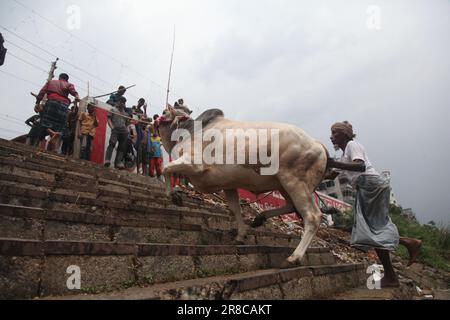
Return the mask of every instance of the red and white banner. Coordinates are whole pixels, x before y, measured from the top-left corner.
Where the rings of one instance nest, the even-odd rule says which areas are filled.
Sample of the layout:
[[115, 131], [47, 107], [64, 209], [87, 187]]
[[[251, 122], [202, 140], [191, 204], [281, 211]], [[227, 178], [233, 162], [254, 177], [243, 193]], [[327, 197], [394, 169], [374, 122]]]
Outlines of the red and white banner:
[[[253, 202], [263, 211], [284, 207], [286, 204], [284, 197], [277, 191], [270, 193], [258, 196], [248, 191], [244, 190], [240, 190], [240, 198], [252, 202]], [[342, 211], [352, 209], [351, 205], [344, 202], [321, 193], [318, 193], [323, 202], [329, 207], [335, 208]], [[290, 221], [296, 221], [300, 220], [298, 216], [294, 213], [282, 216], [282, 219], [287, 222]], [[319, 207], [322, 207], [323, 205], [316, 194], [313, 194], [314, 198]]]

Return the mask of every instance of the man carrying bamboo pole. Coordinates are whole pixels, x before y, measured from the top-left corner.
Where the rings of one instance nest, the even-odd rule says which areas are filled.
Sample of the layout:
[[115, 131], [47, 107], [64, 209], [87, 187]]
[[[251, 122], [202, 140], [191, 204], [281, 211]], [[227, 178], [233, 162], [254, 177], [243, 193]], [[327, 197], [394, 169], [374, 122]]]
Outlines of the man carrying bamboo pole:
[[[37, 96], [36, 99], [35, 111], [41, 114], [40, 131], [39, 140], [41, 141], [50, 134], [54, 138], [61, 137], [61, 136], [67, 125], [67, 119], [69, 110], [68, 108], [71, 103], [69, 98], [69, 94], [75, 97], [75, 102], [80, 102], [80, 97], [73, 84], [69, 83], [69, 76], [63, 72], [59, 77], [59, 80], [54, 80], [48, 81]], [[47, 96], [47, 101], [43, 108], [40, 104], [44, 97]], [[55, 149], [58, 150], [61, 142], [59, 138]]]

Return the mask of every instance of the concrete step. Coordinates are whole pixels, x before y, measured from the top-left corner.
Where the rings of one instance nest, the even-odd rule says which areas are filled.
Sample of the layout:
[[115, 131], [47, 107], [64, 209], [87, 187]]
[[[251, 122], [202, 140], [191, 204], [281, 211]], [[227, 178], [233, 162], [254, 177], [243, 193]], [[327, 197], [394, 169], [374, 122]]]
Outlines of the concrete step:
[[[82, 292], [87, 293], [107, 292], [144, 284], [148, 285], [221, 275], [228, 275], [270, 268], [280, 265], [292, 252], [292, 248], [272, 246], [197, 246], [166, 244], [135, 244], [103, 242], [51, 241], [0, 239], [0, 299], [32, 298], [36, 296], [61, 295], [69, 295]], [[327, 248], [311, 248], [306, 255], [305, 264], [326, 266], [335, 264], [335, 259]], [[81, 271], [82, 291], [74, 292], [67, 288], [68, 275], [66, 270], [71, 266], [78, 266]]]
[[32, 169], [38, 168], [38, 171], [44, 172], [52, 174], [56, 171], [69, 171], [81, 174], [84, 176], [89, 176], [95, 179], [102, 178], [118, 182], [122, 182], [126, 185], [137, 186], [143, 188], [147, 188], [151, 187], [153, 190], [164, 191], [164, 185], [156, 179], [139, 175], [125, 171], [121, 171], [103, 167], [103, 166], [86, 161], [78, 160], [47, 152], [40, 151], [34, 148], [24, 145], [7, 141], [0, 139], [0, 164], [5, 165], [11, 164], [17, 166], [21, 166], [25, 168]]
[[170, 204], [163, 205], [159, 202], [136, 200], [132, 197], [119, 198], [111, 195], [99, 195], [86, 192], [76, 192], [62, 188], [53, 188], [6, 181], [0, 181], [0, 203], [29, 207], [36, 207], [45, 209], [82, 211], [87, 212], [95, 211], [96, 214], [123, 218], [160, 219], [171, 221], [178, 219], [185, 223], [201, 224], [207, 222], [211, 228], [226, 230], [230, 230], [233, 217], [229, 214], [216, 213], [204, 207], [197, 208], [181, 207]]
[[[76, 192], [80, 192], [96, 194], [98, 197], [107, 196], [128, 200], [148, 202], [149, 201], [163, 205], [172, 205], [171, 199], [167, 198], [161, 182], [155, 182], [150, 178], [143, 178], [152, 182], [144, 186], [130, 181], [122, 181], [117, 176], [109, 177], [97, 173], [94, 175], [89, 174], [77, 167], [71, 166], [70, 168], [62, 169], [60, 164], [55, 165], [55, 169], [50, 167], [44, 163], [40, 164], [0, 156], [0, 172], [3, 181], [14, 182], [57, 189], [62, 188]], [[201, 208], [218, 212], [224, 214], [229, 214], [228, 210], [205, 203], [203, 201], [184, 196], [184, 206], [188, 208]], [[133, 178], [140, 177], [133, 174]], [[106, 170], [102, 168], [96, 171]]]
[[15, 149], [17, 153], [28, 152], [35, 152], [37, 151], [48, 154], [49, 156], [53, 155], [61, 157], [65, 157], [64, 156], [45, 151], [39, 150], [37, 149], [39, 148], [32, 147], [25, 144], [19, 143], [13, 141], [2, 139], [0, 139], [0, 147], [5, 149], [9, 148], [13, 148]]
[[[0, 238], [14, 238], [47, 240], [112, 241], [140, 243], [144, 242], [201, 245], [214, 245], [233, 244], [237, 232], [234, 228], [226, 230], [219, 230], [208, 227], [208, 223], [192, 224], [182, 222], [181, 215], [162, 214], [158, 220], [155, 216], [138, 219], [134, 219], [122, 216], [106, 216], [89, 212], [61, 210], [55, 210], [18, 206], [6, 204], [0, 204]], [[254, 245], [278, 245], [292, 247], [296, 247], [300, 240], [299, 236], [250, 229], [245, 244]]]
[[283, 300], [332, 299], [342, 291], [357, 287], [366, 282], [365, 267], [361, 264], [349, 264], [347, 265], [338, 265], [307, 267], [302, 267], [286, 270], [273, 269], [267, 270], [260, 270], [228, 276], [220, 276], [161, 284], [144, 287], [135, 287], [121, 291], [102, 294], [87, 294], [71, 296], [48, 297], [47, 300], [169, 300]]
[[[70, 159], [71, 158], [47, 152], [43, 152], [28, 146], [0, 139], [0, 165], [5, 166], [11, 166], [17, 170], [20, 168], [29, 170], [33, 170], [52, 175], [56, 175], [56, 180], [60, 181], [65, 172], [75, 176], [74, 182], [78, 183], [81, 176], [84, 183], [87, 184], [87, 180], [91, 179], [91, 183], [97, 181], [105, 181], [109, 183], [117, 184], [129, 188], [134, 193], [138, 194], [142, 192], [147, 196], [150, 188], [152, 195], [157, 195], [165, 198], [165, 187], [159, 180], [128, 172], [105, 168], [104, 167], [90, 162]], [[200, 205], [226, 213], [228, 210], [219, 207], [215, 207], [200, 200], [186, 196], [184, 199], [187, 206], [194, 207]], [[28, 178], [28, 173], [24, 175]]]
[[[216, 244], [229, 242], [235, 235], [234, 230], [236, 226], [231, 217], [211, 213], [206, 211], [173, 209], [151, 206], [145, 207], [114, 202], [113, 200], [102, 202], [91, 197], [69, 194], [65, 191], [53, 192], [45, 188], [41, 188], [12, 185], [7, 186], [7, 192], [4, 187], [7, 182], [0, 182], [0, 203], [4, 204], [2, 209], [3, 215], [9, 215], [8, 219], [4, 218], [4, 229], [9, 236], [23, 233], [27, 234], [32, 233], [32, 238], [37, 238], [37, 234], [42, 230], [42, 223], [26, 221], [27, 216], [22, 214], [23, 218], [14, 220], [12, 216], [18, 217], [18, 211], [30, 210], [35, 212], [43, 209], [46, 214], [41, 213], [40, 218], [49, 217], [50, 222], [45, 224], [47, 233], [77, 239], [95, 239], [110, 240], [118, 236], [129, 242], [131, 236], [138, 240], [157, 241], [158, 237], [162, 239], [176, 239], [176, 241], [196, 241], [201, 244], [206, 243]], [[251, 229], [248, 239], [248, 244], [274, 244], [296, 246], [299, 241], [299, 236], [293, 235], [277, 234]], [[105, 226], [100, 226], [96, 223], [92, 223], [93, 219], [114, 219]], [[117, 231], [118, 221], [135, 221], [134, 225], [125, 225]], [[196, 225], [209, 232], [198, 233], [198, 227], [194, 229], [184, 229], [186, 225]], [[175, 234], [178, 228], [183, 229], [183, 234]], [[6, 228], [7, 219], [9, 225], [17, 225], [13, 228]], [[19, 208], [33, 206], [35, 210]], [[77, 216], [87, 219], [80, 221]], [[141, 230], [143, 225], [148, 230]], [[168, 229], [176, 229], [172, 232], [168, 231]], [[189, 231], [196, 231], [196, 235]]]

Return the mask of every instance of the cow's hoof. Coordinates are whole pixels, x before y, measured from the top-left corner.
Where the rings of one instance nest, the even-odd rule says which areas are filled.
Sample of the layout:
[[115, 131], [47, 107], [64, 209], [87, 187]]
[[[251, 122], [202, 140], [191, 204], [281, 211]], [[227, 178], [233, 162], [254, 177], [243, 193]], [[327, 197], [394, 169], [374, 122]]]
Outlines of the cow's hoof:
[[288, 260], [284, 260], [280, 266], [280, 269], [291, 269], [296, 268], [301, 266], [301, 263], [297, 261], [292, 262]]
[[253, 221], [251, 225], [252, 228], [257, 228], [262, 226], [266, 223], [267, 219], [262, 215], [257, 215]]
[[178, 206], [183, 206], [183, 202], [182, 193], [178, 191], [175, 191], [171, 193], [171, 198], [173, 203]]

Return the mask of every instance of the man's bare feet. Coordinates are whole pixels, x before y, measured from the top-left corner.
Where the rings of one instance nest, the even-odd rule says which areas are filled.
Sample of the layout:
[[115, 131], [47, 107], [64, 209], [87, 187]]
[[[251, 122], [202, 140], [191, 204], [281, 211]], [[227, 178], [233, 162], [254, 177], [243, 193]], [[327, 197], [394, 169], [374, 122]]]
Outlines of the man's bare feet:
[[396, 288], [400, 287], [400, 284], [398, 280], [396, 279], [391, 279], [384, 277], [381, 281], [381, 287], [382, 289], [387, 288]]
[[401, 242], [407, 249], [409, 253], [410, 257], [409, 264], [408, 262], [408, 267], [415, 263], [420, 253], [420, 249], [422, 245], [422, 241], [421, 240], [413, 239], [405, 239], [403, 238]]

